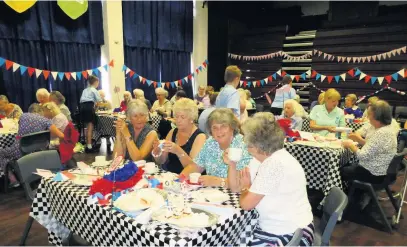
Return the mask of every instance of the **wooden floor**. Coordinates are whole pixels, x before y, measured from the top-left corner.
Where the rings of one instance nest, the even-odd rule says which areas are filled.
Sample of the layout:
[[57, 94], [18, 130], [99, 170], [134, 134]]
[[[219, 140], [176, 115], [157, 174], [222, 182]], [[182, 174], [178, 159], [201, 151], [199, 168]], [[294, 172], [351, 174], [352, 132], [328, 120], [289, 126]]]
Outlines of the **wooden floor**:
[[[331, 245], [336, 246], [356, 246], [400, 246], [407, 245], [407, 204], [405, 203], [403, 211], [406, 218], [402, 219], [398, 229], [391, 234], [380, 230], [381, 224], [373, 220], [377, 216], [375, 208], [369, 206], [365, 211], [361, 212], [355, 207], [351, 207], [343, 222], [337, 225], [331, 239]], [[25, 199], [24, 192], [21, 188], [12, 191], [6, 195], [0, 191], [0, 246], [7, 245], [18, 245], [31, 207], [31, 203]], [[34, 222], [27, 240], [26, 245], [36, 246], [41, 245], [49, 245], [47, 237], [47, 230], [36, 222]], [[310, 192], [310, 200], [313, 206], [315, 217], [315, 221], [318, 222], [318, 211], [316, 207], [321, 196], [316, 193]], [[89, 163], [93, 162], [94, 154], [76, 154], [75, 157], [79, 162], [81, 160]], [[383, 201], [381, 204], [390, 217], [394, 212], [389, 201]], [[392, 189], [396, 191], [399, 190], [402, 180], [402, 175], [401, 173]], [[105, 145], [102, 145], [101, 151], [99, 155], [106, 155]]]

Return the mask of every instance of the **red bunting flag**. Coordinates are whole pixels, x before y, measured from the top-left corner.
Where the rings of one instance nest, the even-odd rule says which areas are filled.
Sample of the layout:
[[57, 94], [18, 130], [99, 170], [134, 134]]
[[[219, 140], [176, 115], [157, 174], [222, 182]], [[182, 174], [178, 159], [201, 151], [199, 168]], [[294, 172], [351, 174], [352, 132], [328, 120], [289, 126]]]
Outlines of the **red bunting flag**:
[[273, 81], [273, 77], [271, 76], [269, 76], [268, 79], [269, 82], [272, 82]]
[[298, 83], [300, 78], [300, 77], [301, 76], [297, 75], [296, 74], [295, 79]]
[[190, 75], [192, 74], [188, 75], [188, 79], [191, 80], [192, 79], [192, 75]]
[[129, 75], [130, 73], [130, 78], [132, 78], [135, 73], [133, 70], [130, 70]]
[[257, 86], [260, 87], [260, 81], [257, 81]]
[[109, 64], [110, 67], [114, 67], [114, 60], [112, 59]]
[[317, 74], [318, 73], [314, 70], [313, 69], [311, 76], [311, 78], [314, 78]]
[[142, 83], [145, 84], [146, 80], [147, 79], [143, 77], [142, 79]]
[[390, 84], [392, 79], [391, 75], [386, 76], [384, 77], [389, 84]]
[[328, 82], [330, 84], [332, 82], [333, 76], [327, 76]]
[[88, 75], [87, 71], [82, 71], [82, 74], [85, 79], [89, 78], [88, 77]]
[[69, 80], [70, 80], [71, 74], [67, 72], [65, 73], [64, 73], [66, 78]]
[[199, 73], [199, 69], [197, 69], [195, 70], [198, 75]]
[[354, 77], [354, 69], [350, 69], [347, 73], [351, 76]]
[[206, 62], [203, 62], [203, 65], [206, 69], [207, 63]]
[[154, 88], [158, 87], [157, 86], [157, 82], [153, 81]]
[[6, 60], [5, 65], [6, 63], [6, 69], [8, 70], [13, 66], [14, 62], [10, 61], [11, 60]]
[[27, 70], [30, 77], [31, 77], [35, 71], [35, 68], [30, 67], [29, 66]]
[[247, 87], [247, 81], [244, 81], [243, 84], [244, 87]]
[[45, 70], [43, 70], [43, 75], [45, 80], [47, 80], [49, 76], [50, 72], [51, 71]]
[[170, 88], [170, 83], [168, 82], [164, 83], [166, 84], [167, 88]]
[[284, 77], [287, 73], [284, 71], [281, 72], [281, 77]]
[[367, 76], [363, 79], [365, 79], [365, 83], [368, 83], [370, 81], [371, 77], [372, 76], [366, 75]]
[[181, 86], [182, 84], [182, 80], [178, 80], [179, 85]]
[[404, 78], [406, 78], [407, 76], [407, 68], [405, 71]]

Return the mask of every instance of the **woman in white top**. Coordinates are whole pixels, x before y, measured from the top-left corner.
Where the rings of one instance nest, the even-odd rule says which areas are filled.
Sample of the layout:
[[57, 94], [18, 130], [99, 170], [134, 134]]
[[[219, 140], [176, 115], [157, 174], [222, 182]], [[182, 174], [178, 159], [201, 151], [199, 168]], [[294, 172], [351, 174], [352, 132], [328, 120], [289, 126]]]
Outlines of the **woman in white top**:
[[[53, 102], [50, 102], [43, 104], [43, 111], [44, 117], [45, 117], [51, 120], [52, 124], [56, 126], [63, 134], [65, 130], [65, 129], [69, 122], [67, 118], [61, 111], [59, 107]], [[50, 145], [51, 147], [55, 147], [59, 146], [60, 141], [58, 137], [56, 136], [51, 135], [51, 140]]]
[[168, 91], [162, 88], [157, 88], [155, 91], [157, 98], [157, 99], [154, 103], [151, 109], [151, 112], [156, 112], [160, 115], [164, 117], [171, 117], [172, 105], [169, 100], [167, 100], [168, 95]]
[[240, 198], [240, 205], [243, 210], [251, 210], [255, 208], [259, 214], [259, 223], [257, 227], [254, 231], [254, 237], [250, 246], [263, 245], [280, 246], [285, 245], [291, 240], [295, 231], [299, 228], [303, 228], [303, 236], [299, 246], [311, 246], [314, 238], [314, 233], [313, 217], [310, 204], [307, 195], [305, 174], [303, 169], [297, 160], [283, 148], [285, 135], [272, 114], [263, 112], [256, 114], [245, 122], [242, 127], [246, 144], [248, 145], [248, 152], [258, 161], [262, 163], [257, 166], [254, 160], [249, 164], [249, 169], [244, 169], [239, 175], [234, 162], [227, 160], [229, 165], [228, 180], [230, 188], [234, 191], [242, 191]]

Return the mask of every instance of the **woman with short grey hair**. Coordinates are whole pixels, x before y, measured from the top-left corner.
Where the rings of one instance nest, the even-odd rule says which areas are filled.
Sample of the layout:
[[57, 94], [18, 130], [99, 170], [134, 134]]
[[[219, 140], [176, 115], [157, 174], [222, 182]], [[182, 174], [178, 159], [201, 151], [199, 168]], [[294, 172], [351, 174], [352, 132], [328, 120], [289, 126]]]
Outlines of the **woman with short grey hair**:
[[293, 237], [294, 233], [298, 228], [302, 228], [303, 236], [299, 246], [312, 246], [314, 228], [311, 207], [307, 196], [305, 172], [299, 162], [287, 151], [283, 148], [285, 135], [283, 131], [275, 120], [274, 116], [270, 113], [263, 112], [261, 113], [256, 113], [253, 117], [246, 120], [242, 127], [245, 141], [248, 147], [248, 152], [259, 162], [251, 162], [249, 167], [239, 173], [236, 168], [236, 162], [228, 161], [229, 169], [229, 174], [228, 178], [230, 187], [235, 192], [241, 191], [240, 200], [240, 207], [245, 210], [253, 210], [255, 207], [259, 214], [259, 224], [254, 231], [254, 237], [249, 246], [283, 246], [288, 244]]
[[136, 100], [137, 99], [144, 101], [150, 111], [151, 108], [151, 104], [150, 101], [145, 98], [144, 91], [140, 89], [135, 89], [133, 90], [133, 94]]
[[50, 101], [55, 103], [59, 108], [62, 114], [63, 113], [65, 115], [68, 120], [68, 121], [72, 121], [71, 117], [71, 113], [68, 107], [64, 104], [65, 102], [65, 97], [58, 91], [52, 91], [49, 96], [49, 99]]
[[156, 112], [160, 115], [164, 117], [169, 117], [171, 116], [172, 106], [171, 102], [168, 100], [167, 99], [168, 95], [168, 91], [162, 88], [157, 88], [155, 91], [157, 98], [157, 99], [154, 103], [151, 109], [151, 112]]
[[132, 100], [128, 103], [127, 110], [127, 122], [120, 118], [115, 122], [116, 128], [116, 140], [114, 146], [113, 156], [120, 155], [124, 156], [126, 159], [130, 159], [134, 161], [143, 160], [152, 161], [151, 153], [154, 141], [158, 139], [157, 133], [152, 126], [148, 124], [148, 120], [149, 112], [146, 104], [139, 100]]
[[243, 141], [243, 137], [240, 133], [240, 123], [231, 109], [222, 108], [218, 108], [209, 115], [207, 123], [207, 128], [211, 136], [207, 140], [195, 159], [190, 161], [188, 165], [183, 169], [182, 174], [188, 177], [190, 173], [206, 171], [206, 175], [200, 177], [200, 182], [205, 186], [219, 186], [227, 188], [230, 187], [227, 180], [228, 174], [228, 149], [233, 148], [242, 155], [237, 154], [233, 154], [241, 156], [236, 166], [238, 170], [241, 170], [248, 165], [252, 158], [247, 151], [247, 147]]
[[305, 117], [305, 112], [303, 108], [297, 101], [293, 99], [289, 99], [284, 102], [284, 106], [283, 110], [282, 115], [276, 117], [277, 121], [279, 119], [283, 119], [285, 118], [291, 120], [291, 129], [296, 130], [301, 130], [302, 128], [303, 121], [303, 117]]
[[49, 102], [49, 96], [50, 94], [47, 89], [43, 88], [41, 88], [37, 90], [36, 94], [36, 98], [40, 105], [41, 105], [45, 103]]

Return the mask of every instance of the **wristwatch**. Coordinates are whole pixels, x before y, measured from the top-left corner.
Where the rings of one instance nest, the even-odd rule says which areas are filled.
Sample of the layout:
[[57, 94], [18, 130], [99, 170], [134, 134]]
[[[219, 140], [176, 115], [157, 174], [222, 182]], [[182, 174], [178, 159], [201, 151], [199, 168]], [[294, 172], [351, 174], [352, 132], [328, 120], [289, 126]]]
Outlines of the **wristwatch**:
[[226, 182], [224, 178], [221, 178], [221, 187], [224, 188], [226, 184]]
[[130, 136], [126, 137], [125, 136], [126, 143], [127, 143], [133, 140], [134, 139]]

